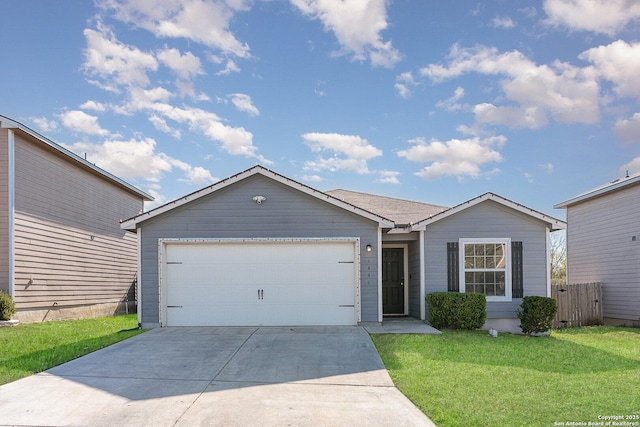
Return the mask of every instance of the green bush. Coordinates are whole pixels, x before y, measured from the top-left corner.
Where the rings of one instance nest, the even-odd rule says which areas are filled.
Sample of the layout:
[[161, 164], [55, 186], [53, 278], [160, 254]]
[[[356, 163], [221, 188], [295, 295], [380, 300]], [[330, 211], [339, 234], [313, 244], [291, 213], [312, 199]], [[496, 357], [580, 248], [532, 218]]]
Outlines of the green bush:
[[484, 325], [486, 318], [486, 298], [484, 294], [476, 293], [437, 292], [427, 295], [427, 300], [429, 315], [429, 322], [436, 328], [470, 329], [471, 330], [480, 328]]
[[542, 333], [548, 331], [551, 327], [557, 311], [557, 306], [556, 301], [552, 298], [536, 296], [526, 296], [517, 312], [517, 315], [521, 322], [521, 328], [523, 332], [528, 335], [535, 333]]
[[0, 292], [0, 320], [10, 320], [12, 315], [15, 313], [15, 305], [13, 300], [11, 296], [1, 291]]

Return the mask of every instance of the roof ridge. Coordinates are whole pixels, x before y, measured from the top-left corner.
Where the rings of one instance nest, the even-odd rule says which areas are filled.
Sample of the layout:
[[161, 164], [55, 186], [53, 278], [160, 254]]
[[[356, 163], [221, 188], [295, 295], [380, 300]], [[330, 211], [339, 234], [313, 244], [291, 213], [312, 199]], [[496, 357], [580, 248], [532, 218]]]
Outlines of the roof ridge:
[[342, 191], [350, 193], [360, 194], [373, 197], [383, 198], [396, 200], [413, 203], [432, 206], [436, 207], [449, 208], [449, 206], [426, 202], [409, 199], [390, 196], [381, 195], [377, 194], [358, 191], [347, 190], [345, 189], [340, 188], [336, 189], [323, 191], [330, 195], [332, 191]]

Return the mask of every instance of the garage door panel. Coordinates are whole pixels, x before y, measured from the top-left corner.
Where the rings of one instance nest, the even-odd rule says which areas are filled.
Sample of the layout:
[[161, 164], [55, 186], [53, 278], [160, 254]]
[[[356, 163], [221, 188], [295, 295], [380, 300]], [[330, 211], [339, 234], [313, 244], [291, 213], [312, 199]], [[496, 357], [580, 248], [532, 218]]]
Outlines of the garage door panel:
[[171, 326], [186, 325], [210, 326], [297, 325], [324, 325], [353, 324], [357, 323], [356, 304], [356, 282], [355, 241], [323, 242], [256, 242], [245, 241], [229, 243], [166, 244], [166, 269], [163, 288], [166, 293], [166, 323]]

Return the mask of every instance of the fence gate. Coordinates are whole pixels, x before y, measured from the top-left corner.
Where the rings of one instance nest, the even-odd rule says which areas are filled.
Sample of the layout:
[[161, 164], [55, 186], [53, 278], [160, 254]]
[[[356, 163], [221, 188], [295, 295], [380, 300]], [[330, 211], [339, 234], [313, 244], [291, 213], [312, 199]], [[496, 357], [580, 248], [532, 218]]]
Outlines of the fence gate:
[[553, 325], [554, 328], [576, 327], [603, 324], [602, 303], [602, 284], [598, 282], [594, 283], [588, 283], [561, 285], [552, 285], [551, 295], [557, 302], [558, 310]]

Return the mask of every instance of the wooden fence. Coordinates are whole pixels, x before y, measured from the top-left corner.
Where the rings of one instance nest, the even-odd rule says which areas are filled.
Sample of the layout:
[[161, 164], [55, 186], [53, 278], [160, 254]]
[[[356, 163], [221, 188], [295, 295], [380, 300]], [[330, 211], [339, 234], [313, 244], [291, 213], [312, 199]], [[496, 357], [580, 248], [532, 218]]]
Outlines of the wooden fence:
[[602, 283], [580, 283], [582, 284], [552, 285], [551, 293], [551, 297], [556, 300], [558, 308], [557, 314], [553, 324], [554, 328], [576, 327], [603, 324], [602, 303]]

